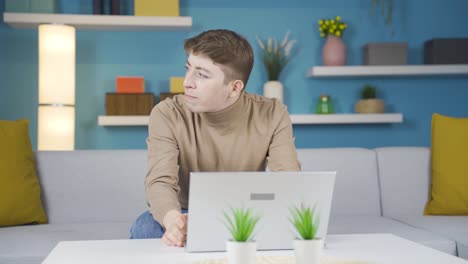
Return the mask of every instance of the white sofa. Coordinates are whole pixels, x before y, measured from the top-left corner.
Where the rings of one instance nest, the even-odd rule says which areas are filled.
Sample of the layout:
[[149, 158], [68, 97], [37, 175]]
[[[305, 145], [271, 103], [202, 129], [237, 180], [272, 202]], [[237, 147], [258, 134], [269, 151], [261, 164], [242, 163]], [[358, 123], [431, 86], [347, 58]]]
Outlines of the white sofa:
[[[49, 224], [0, 228], [0, 263], [40, 263], [59, 241], [69, 240], [122, 239], [128, 238], [131, 224], [138, 215], [148, 209], [144, 197], [143, 179], [146, 172], [146, 150], [80, 150], [71, 152], [38, 152], [36, 156], [39, 178], [41, 183], [45, 208], [49, 218]], [[338, 171], [329, 226], [329, 233], [391, 233], [436, 249], [468, 259], [468, 217], [456, 217], [422, 216], [423, 208], [427, 198], [429, 182], [429, 149], [423, 148], [392, 147], [375, 149], [350, 148], [316, 149], [299, 149], [298, 152], [303, 170], [334, 170]]]
[[382, 210], [383, 216], [432, 233], [451, 239], [456, 242], [456, 255], [464, 259], [468, 259], [468, 216], [425, 216], [422, 214], [428, 197], [428, 191], [430, 184], [430, 150], [427, 148], [397, 148], [382, 148], [376, 149], [377, 159], [379, 168], [378, 172], [380, 183]]

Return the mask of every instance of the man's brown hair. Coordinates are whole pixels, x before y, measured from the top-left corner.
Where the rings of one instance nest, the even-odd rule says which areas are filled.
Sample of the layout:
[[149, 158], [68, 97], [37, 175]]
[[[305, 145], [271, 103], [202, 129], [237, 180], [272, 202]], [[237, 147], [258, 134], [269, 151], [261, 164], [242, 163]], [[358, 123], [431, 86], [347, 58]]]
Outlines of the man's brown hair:
[[238, 79], [243, 81], [245, 87], [253, 66], [254, 60], [252, 47], [246, 39], [238, 34], [232, 31], [224, 29], [219, 29], [215, 30], [210, 30], [203, 32], [196, 36], [185, 40], [184, 47], [186, 53], [188, 54], [192, 53], [195, 55], [203, 55], [208, 57], [215, 63], [220, 65], [225, 75], [225, 83]]

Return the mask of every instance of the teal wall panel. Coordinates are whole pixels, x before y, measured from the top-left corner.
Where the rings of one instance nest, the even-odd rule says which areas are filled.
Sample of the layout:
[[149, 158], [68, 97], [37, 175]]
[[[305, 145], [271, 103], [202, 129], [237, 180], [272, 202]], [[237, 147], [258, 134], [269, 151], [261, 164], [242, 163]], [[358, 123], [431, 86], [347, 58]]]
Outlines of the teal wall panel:
[[[286, 1], [236, 1], [202, 0], [198, 1], [180, 0], [181, 14], [193, 17], [193, 26], [190, 32], [135, 32], [77, 31], [76, 128], [76, 149], [141, 149], [146, 147], [147, 127], [103, 127], [97, 125], [97, 116], [105, 113], [104, 99], [105, 93], [114, 91], [114, 77], [121, 75], [137, 75], [145, 77], [147, 90], [156, 94], [167, 91], [170, 76], [183, 76], [185, 59], [183, 40], [205, 30], [217, 28], [226, 28], [234, 30], [245, 36], [253, 45], [257, 60], [247, 87], [248, 92], [261, 94], [266, 77], [263, 66], [259, 61], [259, 49], [255, 41], [256, 36], [282, 38], [287, 31], [291, 30], [291, 37], [298, 41], [297, 52], [281, 77], [285, 87], [285, 101], [291, 114], [303, 114], [312, 113], [319, 94], [331, 94], [337, 112], [346, 113], [353, 112], [353, 105], [359, 98], [359, 90], [364, 83], [371, 83], [379, 87], [378, 95], [385, 100], [388, 112], [404, 113], [404, 123], [398, 124], [364, 125], [300, 125], [294, 126], [297, 147], [331, 147], [430, 146], [430, 116], [435, 112], [458, 117], [468, 117], [468, 76], [414, 77], [323, 79], [306, 78], [305, 73], [310, 67], [321, 64], [321, 48], [325, 41], [319, 37], [316, 20], [340, 15], [349, 25], [344, 37], [348, 52], [348, 65], [358, 65], [362, 63], [362, 46], [368, 42], [391, 41], [407, 41], [409, 46], [408, 58], [410, 64], [421, 64], [423, 60], [423, 42], [434, 37], [468, 37], [468, 29], [463, 23], [468, 2], [463, 0], [429, 1], [417, 0], [409, 1], [395, 0], [394, 21], [392, 26], [385, 26], [381, 17], [371, 15], [368, 0], [334, 1], [319, 0], [315, 1], [298, 0]], [[37, 147], [37, 30], [15, 30], [0, 22], [0, 119], [29, 118], [33, 146]], [[92, 13], [90, 1], [62, 1], [58, 4], [61, 13]], [[131, 1], [124, 1], [127, 14], [131, 12]], [[0, 0], [1, 9], [5, 0]]]

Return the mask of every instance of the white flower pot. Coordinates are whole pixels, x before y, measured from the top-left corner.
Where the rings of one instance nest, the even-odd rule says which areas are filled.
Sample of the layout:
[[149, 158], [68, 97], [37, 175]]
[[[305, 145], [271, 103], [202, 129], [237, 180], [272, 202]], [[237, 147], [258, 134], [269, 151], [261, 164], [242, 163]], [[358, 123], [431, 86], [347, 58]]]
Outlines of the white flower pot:
[[264, 96], [270, 98], [276, 98], [280, 101], [283, 102], [283, 86], [281, 82], [279, 81], [269, 81], [265, 83], [263, 88], [264, 90]]
[[228, 264], [255, 264], [256, 256], [256, 242], [252, 241], [246, 242], [240, 242], [228, 240], [226, 243], [227, 258]]
[[322, 253], [323, 245], [323, 239], [306, 240], [302, 240], [296, 239], [294, 242], [294, 251], [296, 260], [296, 264], [320, 264], [320, 258]]

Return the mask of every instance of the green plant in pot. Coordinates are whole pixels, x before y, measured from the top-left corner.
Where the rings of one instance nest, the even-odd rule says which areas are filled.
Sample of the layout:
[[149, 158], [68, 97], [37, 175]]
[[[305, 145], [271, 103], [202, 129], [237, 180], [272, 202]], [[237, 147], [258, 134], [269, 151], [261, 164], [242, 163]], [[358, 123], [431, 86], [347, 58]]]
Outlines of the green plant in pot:
[[232, 237], [226, 244], [227, 258], [229, 264], [254, 264], [256, 255], [256, 242], [252, 240], [253, 232], [260, 218], [260, 217], [254, 214], [252, 208], [231, 208], [230, 214], [224, 212], [225, 224], [229, 231]]
[[294, 54], [294, 47], [297, 40], [290, 40], [289, 38], [290, 32], [288, 31], [282, 41], [280, 42], [276, 39], [271, 37], [266, 40], [262, 40], [257, 35], [256, 39], [261, 51], [261, 58], [267, 74], [268, 80], [263, 86], [264, 97], [275, 98], [283, 102], [283, 92], [284, 88], [280, 78], [285, 68]]
[[290, 223], [294, 226], [297, 236], [294, 242], [294, 249], [296, 260], [296, 264], [320, 264], [320, 258], [323, 247], [323, 239], [316, 237], [320, 222], [320, 219], [315, 207], [308, 207], [301, 203], [301, 205], [292, 207], [289, 209], [291, 214]]
[[362, 87], [361, 92], [361, 98], [355, 105], [355, 111], [358, 113], [384, 113], [385, 111], [385, 104], [383, 100], [377, 98], [376, 94], [377, 90], [378, 89], [374, 86], [369, 84], [367, 84]]

